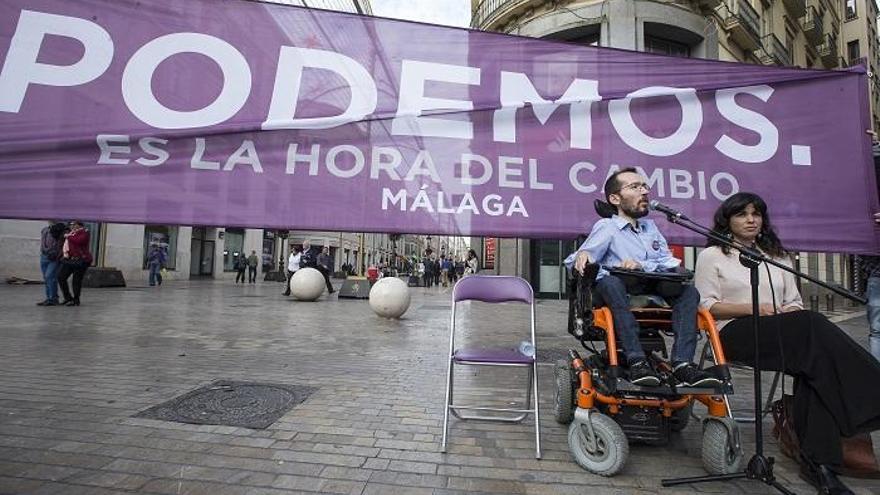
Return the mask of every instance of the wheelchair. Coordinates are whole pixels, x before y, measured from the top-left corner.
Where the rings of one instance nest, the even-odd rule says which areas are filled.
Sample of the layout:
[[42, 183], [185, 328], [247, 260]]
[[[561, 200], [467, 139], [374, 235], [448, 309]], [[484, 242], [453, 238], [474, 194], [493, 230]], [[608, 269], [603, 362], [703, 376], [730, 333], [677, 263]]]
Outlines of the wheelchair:
[[[705, 334], [716, 358], [716, 365], [705, 370], [721, 379], [721, 385], [713, 388], [680, 387], [676, 386], [663, 335], [671, 335], [671, 309], [661, 296], [653, 294], [632, 294], [647, 286], [656, 291], [674, 291], [677, 284], [687, 283], [682, 276], [668, 276], [638, 272], [617, 271], [627, 286], [633, 312], [640, 327], [639, 339], [651, 364], [661, 377], [662, 385], [654, 387], [638, 386], [626, 380], [625, 357], [616, 338], [611, 311], [608, 307], [594, 307], [591, 287], [600, 268], [592, 263], [581, 277], [576, 270], [569, 286], [569, 315], [568, 332], [578, 340], [587, 352], [583, 358], [575, 349], [568, 350], [568, 359], [558, 361], [555, 366], [555, 420], [561, 424], [568, 424], [568, 445], [573, 458], [581, 467], [597, 475], [612, 476], [624, 469], [629, 452], [629, 442], [662, 445], [669, 441], [671, 433], [683, 430], [689, 422], [694, 402], [701, 402], [709, 411], [703, 420], [702, 459], [706, 471], [711, 474], [728, 474], [738, 471], [743, 458], [737, 423], [728, 415], [723, 396], [733, 392], [728, 368], [713, 317], [706, 310], [700, 309], [697, 317], [699, 331]], [[604, 348], [597, 348], [595, 342], [604, 342]]]

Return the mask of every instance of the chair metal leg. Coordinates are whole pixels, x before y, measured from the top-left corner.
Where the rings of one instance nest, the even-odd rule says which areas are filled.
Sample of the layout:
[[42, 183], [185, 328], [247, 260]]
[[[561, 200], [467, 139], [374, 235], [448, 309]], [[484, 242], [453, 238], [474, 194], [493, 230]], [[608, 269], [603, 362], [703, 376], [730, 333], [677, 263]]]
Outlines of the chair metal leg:
[[[782, 375], [782, 371], [776, 371], [772, 383], [769, 393], [764, 403], [764, 407], [762, 410], [762, 417], [769, 413], [772, 407], [772, 403]], [[755, 415], [736, 417], [732, 409], [727, 395], [725, 394], [723, 398], [729, 417], [740, 423], [754, 423], [756, 420]], [[699, 366], [702, 369], [707, 359], [712, 359], [714, 363], [714, 356], [708, 341], [704, 346], [701, 355]]]
[[447, 443], [448, 427], [450, 407], [452, 403], [453, 381], [453, 362], [451, 358], [448, 365], [447, 378], [446, 394], [444, 410], [443, 431], [441, 448], [441, 452], [445, 453], [447, 449]]
[[537, 358], [533, 364], [532, 383], [534, 390], [533, 398], [534, 402], [535, 436], [536, 434], [536, 459], [541, 459], [542, 455], [541, 450], [540, 427], [539, 404], [538, 374], [537, 369]]
[[782, 377], [782, 372], [777, 371], [774, 376], [771, 386], [770, 390], [766, 399], [764, 408], [762, 411], [762, 415], [766, 416], [767, 414], [771, 412], [773, 399], [775, 398], [776, 390]]
[[[447, 408], [452, 415], [461, 420], [471, 420], [492, 421], [514, 423], [518, 423], [524, 420], [533, 410], [530, 405], [532, 401], [532, 390], [536, 381], [536, 375], [535, 366], [534, 364], [528, 368], [528, 377], [525, 392], [525, 402], [517, 408], [505, 408], [455, 405], [450, 392], [450, 401]], [[504, 415], [465, 414], [460, 411], [488, 411], [498, 413], [502, 413]], [[450, 390], [452, 390], [453, 384], [450, 380]], [[509, 416], [510, 413], [518, 413], [514, 416]]]

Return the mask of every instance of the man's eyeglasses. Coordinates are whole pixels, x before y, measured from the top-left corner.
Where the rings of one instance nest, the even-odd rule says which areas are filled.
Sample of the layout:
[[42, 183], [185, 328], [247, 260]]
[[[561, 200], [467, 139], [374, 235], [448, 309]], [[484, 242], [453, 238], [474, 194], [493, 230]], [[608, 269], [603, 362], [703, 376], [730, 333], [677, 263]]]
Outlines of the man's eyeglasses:
[[643, 188], [646, 193], [650, 192], [650, 186], [646, 183], [641, 182], [635, 183], [628, 184], [622, 187], [621, 186], [621, 191], [627, 190], [632, 191], [637, 191]]

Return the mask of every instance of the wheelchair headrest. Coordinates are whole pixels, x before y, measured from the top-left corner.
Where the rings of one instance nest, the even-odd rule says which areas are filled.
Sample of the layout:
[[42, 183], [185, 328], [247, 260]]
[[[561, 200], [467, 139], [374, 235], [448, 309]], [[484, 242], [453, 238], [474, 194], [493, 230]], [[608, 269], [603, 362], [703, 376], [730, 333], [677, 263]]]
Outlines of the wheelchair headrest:
[[614, 206], [598, 198], [594, 200], [594, 208], [597, 214], [602, 218], [609, 218], [617, 213], [617, 208]]

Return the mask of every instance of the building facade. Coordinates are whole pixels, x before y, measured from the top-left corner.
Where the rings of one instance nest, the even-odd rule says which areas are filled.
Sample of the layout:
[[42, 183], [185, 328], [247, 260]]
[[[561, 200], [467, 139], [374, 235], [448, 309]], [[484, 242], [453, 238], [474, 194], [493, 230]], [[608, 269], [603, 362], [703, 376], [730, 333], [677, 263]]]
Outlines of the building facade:
[[[846, 68], [865, 58], [873, 75], [880, 66], [877, 45], [877, 8], [873, 0], [563, 0], [552, 2], [537, 0], [472, 0], [472, 28], [591, 45], [642, 51], [673, 56], [703, 58], [757, 64], [827, 69]], [[489, 272], [503, 274], [514, 274], [528, 278], [540, 297], [566, 298], [566, 275], [561, 261], [577, 248], [575, 240], [543, 240], [476, 238], [471, 242]], [[814, 276], [846, 285], [851, 283], [851, 262], [848, 256], [802, 252], [797, 258], [800, 268]], [[874, 132], [880, 132], [878, 113], [880, 93], [872, 75], [869, 86]], [[825, 299], [825, 294], [809, 284], [804, 289], [805, 304]], [[696, 252], [694, 248], [683, 248], [680, 253], [688, 267], [693, 267]]]
[[[151, 244], [163, 245], [167, 252], [167, 279], [178, 280], [198, 277], [233, 278], [233, 258], [243, 252], [248, 255], [253, 251], [263, 260], [259, 267], [260, 273], [277, 269], [287, 257], [291, 245], [301, 246], [306, 239], [314, 246], [329, 247], [334, 258], [337, 272], [347, 262], [359, 273], [365, 265], [377, 264], [391, 257], [396, 245], [387, 234], [367, 234], [254, 229], [231, 226], [195, 226], [114, 224], [110, 223], [88, 223], [95, 266], [119, 269], [127, 281], [136, 283], [147, 280], [146, 255]], [[16, 277], [40, 281], [39, 258], [40, 232], [47, 222], [37, 221], [0, 220], [0, 278]], [[372, 11], [369, 0], [264, 0], [273, 3], [295, 5], [370, 15]], [[415, 252], [421, 250], [425, 242], [423, 236], [411, 236], [403, 243]]]

